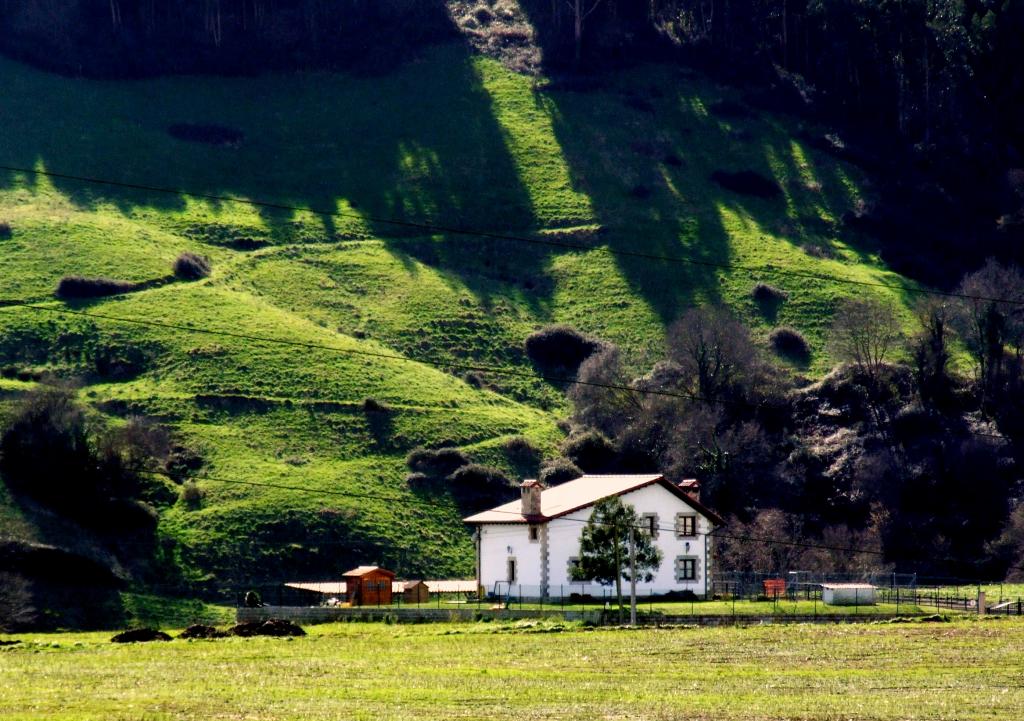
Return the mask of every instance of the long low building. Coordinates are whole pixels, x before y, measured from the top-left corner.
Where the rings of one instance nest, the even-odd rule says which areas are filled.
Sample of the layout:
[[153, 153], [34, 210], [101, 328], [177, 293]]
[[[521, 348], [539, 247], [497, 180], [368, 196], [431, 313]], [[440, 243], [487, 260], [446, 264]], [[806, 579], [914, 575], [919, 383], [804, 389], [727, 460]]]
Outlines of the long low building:
[[[284, 587], [326, 596], [343, 597], [347, 594], [347, 582], [342, 581], [338, 582], [285, 582]], [[475, 593], [477, 589], [476, 582], [472, 580], [428, 580], [424, 582], [431, 593]], [[396, 580], [392, 582], [392, 593], [403, 593], [408, 585], [416, 581], [404, 581]]]

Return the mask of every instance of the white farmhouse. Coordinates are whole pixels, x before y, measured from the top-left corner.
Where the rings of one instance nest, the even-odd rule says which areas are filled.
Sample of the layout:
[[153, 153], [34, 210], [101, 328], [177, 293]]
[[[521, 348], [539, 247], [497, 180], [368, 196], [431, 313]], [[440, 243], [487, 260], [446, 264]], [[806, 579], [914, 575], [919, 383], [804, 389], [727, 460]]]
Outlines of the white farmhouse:
[[636, 584], [640, 594], [690, 590], [702, 598], [708, 594], [712, 562], [707, 534], [724, 523], [718, 515], [700, 503], [697, 494], [697, 484], [692, 480], [676, 485], [658, 474], [641, 475], [585, 475], [575, 480], [546, 489], [536, 480], [527, 480], [521, 484], [521, 499], [466, 518], [464, 522], [477, 526], [477, 582], [486, 592], [501, 596], [509, 593], [531, 597], [567, 596], [571, 593], [602, 594], [602, 588], [596, 584], [575, 582], [571, 579], [572, 568], [578, 561], [581, 534], [597, 502], [612, 496], [619, 496], [624, 504], [633, 506], [651, 532], [655, 543], [662, 551], [663, 559], [651, 582]]

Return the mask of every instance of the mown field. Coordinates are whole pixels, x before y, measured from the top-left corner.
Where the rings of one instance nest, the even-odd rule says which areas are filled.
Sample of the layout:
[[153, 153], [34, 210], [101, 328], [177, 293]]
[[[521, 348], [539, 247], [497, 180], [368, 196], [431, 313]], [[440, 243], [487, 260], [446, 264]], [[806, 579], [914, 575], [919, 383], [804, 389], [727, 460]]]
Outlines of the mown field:
[[1024, 675], [1019, 662], [1024, 643], [1024, 623], [1003, 620], [924, 624], [811, 625], [631, 630], [591, 630], [557, 624], [478, 624], [399, 626], [356, 624], [311, 627], [309, 637], [294, 639], [235, 639], [114, 646], [104, 634], [26, 635], [20, 645], [0, 649], [0, 715], [9, 720], [232, 719], [505, 719], [702, 719], [838, 721], [1014, 719], [1024, 707]]
[[[724, 302], [748, 322], [761, 342], [776, 325], [798, 327], [813, 345], [810, 362], [793, 370], [818, 376], [832, 364], [823, 340], [836, 303], [850, 294], [873, 294], [895, 303], [910, 324], [907, 293], [785, 275], [789, 271], [871, 283], [906, 283], [886, 269], [869, 240], [846, 230], [839, 218], [866, 197], [864, 173], [807, 144], [808, 129], [792, 118], [745, 109], [740, 94], [678, 67], [647, 66], [610, 74], [590, 89], [559, 89], [453, 45], [438, 47], [383, 78], [317, 73], [250, 78], [174, 77], [137, 81], [95, 81], [53, 76], [1, 59], [0, 164], [294, 206], [289, 211], [0, 170], [0, 218], [11, 230], [0, 237], [0, 301], [32, 301], [44, 308], [0, 307], [0, 365], [20, 381], [2, 381], [0, 397], [11, 403], [43, 371], [81, 379], [81, 398], [113, 423], [133, 414], [156, 417], [202, 455], [208, 476], [300, 486], [312, 494], [201, 481], [206, 500], [195, 510], [178, 504], [161, 510], [161, 532], [178, 542], [177, 561], [193, 578], [278, 578], [287, 571], [380, 562], [407, 576], [464, 576], [472, 571], [472, 547], [456, 504], [444, 493], [426, 500], [406, 487], [404, 457], [418, 445], [458, 445], [474, 461], [500, 467], [513, 478], [536, 471], [513, 464], [502, 447], [512, 436], [525, 436], [546, 455], [554, 455], [568, 407], [561, 388], [536, 378], [468, 373], [457, 364], [488, 364], [532, 372], [522, 344], [529, 332], [550, 323], [569, 323], [621, 346], [628, 366], [639, 374], [663, 354], [665, 328], [692, 304]], [[146, 286], [121, 297], [66, 304], [52, 298], [61, 276], [108, 276]], [[716, 170], [758, 172], [778, 183], [780, 195], [766, 199], [727, 191], [709, 179]], [[584, 246], [569, 250], [394, 225], [394, 220], [511, 234]], [[227, 146], [190, 142], [168, 132], [181, 123], [227, 127], [241, 138]], [[182, 250], [209, 256], [214, 273], [200, 282], [173, 281], [170, 264]], [[290, 347], [181, 329], [128, 324], [98, 315], [276, 338], [319, 347]], [[0, 495], [0, 517], [17, 534], [58, 543]], [[760, 279], [784, 289], [789, 300], [767, 309], [751, 300], [752, 286]], [[679, 257], [693, 262], [658, 262], [609, 254], [608, 249]], [[329, 497], [331, 491], [376, 495], [386, 499]], [[385, 413], [366, 413], [366, 398], [388, 407]], [[82, 311], [94, 317], [50, 313], [46, 309]]]

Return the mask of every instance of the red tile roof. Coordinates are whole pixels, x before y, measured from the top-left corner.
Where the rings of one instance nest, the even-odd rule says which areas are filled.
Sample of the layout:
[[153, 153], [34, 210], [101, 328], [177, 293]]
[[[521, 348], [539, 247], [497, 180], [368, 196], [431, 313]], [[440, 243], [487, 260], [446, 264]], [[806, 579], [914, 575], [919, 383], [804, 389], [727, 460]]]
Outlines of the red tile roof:
[[602, 499], [627, 493], [657, 483], [671, 492], [687, 504], [718, 525], [723, 525], [725, 520], [659, 474], [637, 474], [633, 475], [585, 475], [577, 479], [543, 490], [541, 494], [541, 515], [537, 517], [527, 517], [522, 514], [522, 500], [517, 500], [465, 518], [465, 522], [470, 524], [543, 522], [557, 518], [597, 503]]

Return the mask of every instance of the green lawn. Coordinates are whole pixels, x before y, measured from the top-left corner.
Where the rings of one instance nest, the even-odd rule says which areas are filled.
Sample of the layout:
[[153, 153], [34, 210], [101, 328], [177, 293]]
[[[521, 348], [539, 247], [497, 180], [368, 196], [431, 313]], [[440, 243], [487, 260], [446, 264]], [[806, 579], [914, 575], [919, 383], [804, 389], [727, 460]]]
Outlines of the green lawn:
[[590, 630], [550, 623], [397, 626], [350, 624], [311, 627], [309, 637], [297, 639], [231, 639], [118, 646], [108, 642], [109, 634], [27, 635], [21, 645], [0, 649], [0, 716], [11, 721], [108, 721], [124, 719], [262, 719], [268, 721], [333, 719], [639, 719], [857, 721], [1014, 719], [1024, 706], [1019, 650], [1024, 646], [1024, 622], [1001, 620], [928, 624], [819, 626], [813, 625], [641, 630]]

